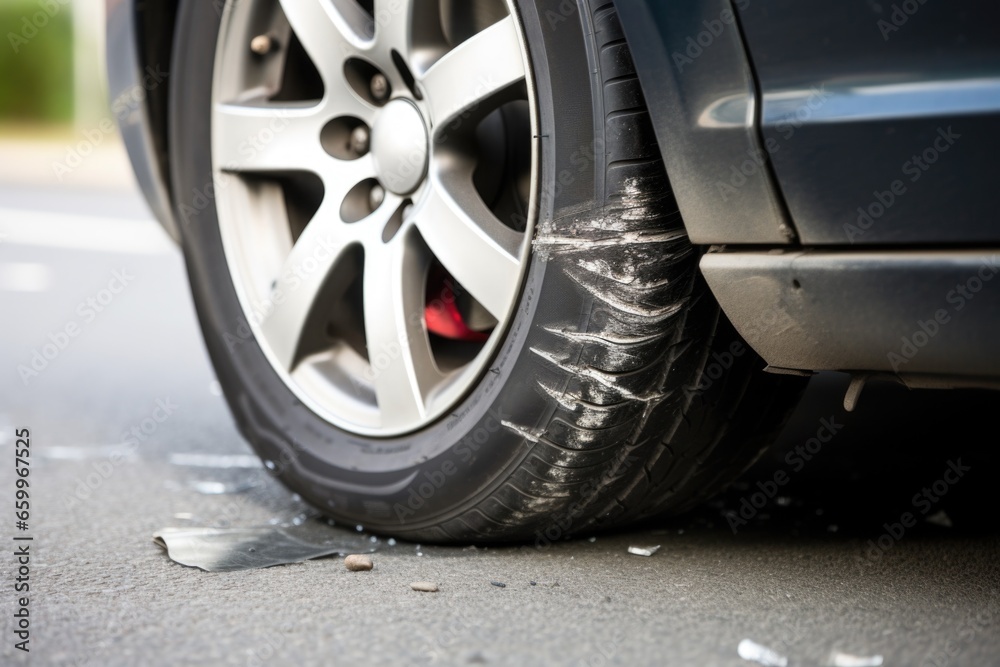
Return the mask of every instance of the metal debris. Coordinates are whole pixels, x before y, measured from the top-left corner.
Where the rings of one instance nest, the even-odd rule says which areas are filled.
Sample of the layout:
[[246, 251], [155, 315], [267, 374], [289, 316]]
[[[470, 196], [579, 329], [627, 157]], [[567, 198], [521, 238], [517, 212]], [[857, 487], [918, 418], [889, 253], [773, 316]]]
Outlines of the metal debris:
[[413, 591], [434, 593], [440, 591], [437, 585], [431, 582], [414, 582], [409, 585]]
[[497, 587], [501, 588], [505, 588], [506, 584], [502, 582], [494, 581], [490, 581], [491, 585]]
[[223, 572], [262, 568], [298, 562], [328, 556], [363, 552], [372, 553], [374, 549], [366, 549], [355, 540], [346, 539], [323, 524], [310, 525], [237, 528], [164, 528], [153, 535], [153, 542], [167, 551], [169, 557], [177, 563], [211, 572]]
[[761, 645], [749, 639], [744, 639], [739, 643], [737, 651], [739, 656], [745, 660], [755, 662], [766, 667], [787, 667], [788, 663], [788, 659], [769, 648]]
[[954, 526], [952, 521], [945, 511], [941, 510], [925, 518], [925, 520], [929, 523], [943, 527], [950, 528]]
[[369, 571], [373, 569], [373, 562], [369, 556], [360, 554], [353, 554], [347, 556], [344, 561], [346, 569], [350, 571]]
[[635, 555], [649, 557], [655, 554], [661, 547], [659, 544], [654, 546], [644, 547], [632, 546], [628, 547], [628, 553]]
[[879, 655], [869, 656], [860, 656], [834, 651], [830, 655], [827, 664], [831, 667], [880, 667], [883, 663], [883, 656]]

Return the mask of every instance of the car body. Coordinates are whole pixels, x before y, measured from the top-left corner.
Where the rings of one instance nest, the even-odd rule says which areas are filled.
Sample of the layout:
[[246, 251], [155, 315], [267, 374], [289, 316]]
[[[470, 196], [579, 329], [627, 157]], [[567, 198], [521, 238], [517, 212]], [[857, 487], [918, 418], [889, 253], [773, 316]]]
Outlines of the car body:
[[[993, 329], [1000, 317], [1000, 305], [991, 282], [999, 270], [1000, 228], [995, 223], [995, 156], [1000, 143], [1000, 46], [997, 30], [1000, 8], [967, 0], [936, 4], [911, 0], [891, 5], [865, 2], [833, 9], [827, 4], [789, 0], [666, 2], [651, 0], [618, 0], [617, 6], [633, 52], [669, 176], [691, 241], [709, 247], [700, 264], [707, 282], [739, 332], [776, 372], [805, 373], [827, 370], [894, 377], [912, 386], [995, 386], [1000, 370]], [[149, 70], [168, 67], [177, 2], [149, 3], [115, 0], [108, 2], [109, 66], [112, 100], [132, 100], [140, 87], [145, 93], [121, 126], [145, 198], [161, 223], [176, 238], [176, 224], [169, 200], [165, 87], [142, 83]], [[548, 20], [557, 23], [575, 18], [554, 14]]]

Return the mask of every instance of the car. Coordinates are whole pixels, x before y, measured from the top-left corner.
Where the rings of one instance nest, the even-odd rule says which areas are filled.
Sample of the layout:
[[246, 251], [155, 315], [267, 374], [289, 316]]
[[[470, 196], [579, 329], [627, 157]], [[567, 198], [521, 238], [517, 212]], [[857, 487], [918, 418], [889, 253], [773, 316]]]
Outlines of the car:
[[108, 62], [112, 101], [131, 110], [120, 116], [123, 137], [150, 209], [182, 248], [208, 352], [239, 429], [275, 476], [336, 521], [417, 541], [553, 541], [696, 506], [732, 482], [773, 441], [814, 373], [850, 372], [849, 409], [869, 379], [891, 379], [912, 387], [996, 387], [1000, 369], [994, 331], [1000, 319], [994, 158], [1000, 148], [1000, 9], [985, 2], [866, 2], [840, 6], [800, 0], [213, 0], [108, 1]]

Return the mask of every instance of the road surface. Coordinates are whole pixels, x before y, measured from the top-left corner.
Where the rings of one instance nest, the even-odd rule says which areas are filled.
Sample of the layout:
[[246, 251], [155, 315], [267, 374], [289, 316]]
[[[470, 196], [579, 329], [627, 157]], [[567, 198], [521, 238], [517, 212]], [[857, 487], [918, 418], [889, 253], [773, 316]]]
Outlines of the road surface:
[[[910, 392], [891, 386], [871, 386], [851, 416], [842, 410], [843, 377], [819, 376], [778, 447], [722, 499], [690, 515], [657, 521], [635, 530], [539, 548], [532, 544], [490, 549], [428, 547], [370, 537], [349, 527], [328, 529], [354, 545], [376, 548], [373, 572], [349, 573], [337, 557], [249, 572], [209, 573], [174, 564], [152, 540], [153, 532], [171, 526], [258, 526], [297, 521], [306, 508], [254, 463], [228, 414], [205, 353], [186, 285], [181, 257], [131, 194], [89, 196], [81, 191], [0, 189], [0, 378], [0, 540], [14, 543], [14, 431], [31, 429], [30, 655], [14, 649], [17, 565], [11, 546], [0, 555], [1, 664], [51, 665], [350, 665], [749, 665], [736, 654], [741, 640], [750, 639], [787, 656], [791, 665], [826, 665], [832, 651], [884, 656], [885, 665], [1000, 665], [1000, 547], [995, 506], [997, 396], [973, 392]], [[408, 585], [421, 579], [438, 583], [440, 593], [416, 593]], [[662, 547], [652, 558], [627, 554], [629, 545]], [[789, 480], [775, 489], [777, 472]]]

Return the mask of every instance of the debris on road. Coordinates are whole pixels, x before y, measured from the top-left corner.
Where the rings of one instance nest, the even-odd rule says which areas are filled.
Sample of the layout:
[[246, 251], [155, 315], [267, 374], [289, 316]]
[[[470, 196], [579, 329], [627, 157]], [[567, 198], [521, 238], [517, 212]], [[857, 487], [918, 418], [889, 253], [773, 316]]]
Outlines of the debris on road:
[[505, 588], [506, 584], [502, 582], [496, 581], [490, 581], [491, 585], [497, 587], [501, 588]]
[[654, 546], [644, 547], [632, 546], [628, 547], [628, 553], [635, 555], [649, 557], [653, 555], [661, 548], [659, 544]]
[[437, 585], [431, 582], [414, 582], [410, 584], [411, 589], [415, 591], [422, 592], [434, 593], [440, 591]]
[[859, 656], [837, 651], [833, 651], [830, 655], [827, 663], [829, 667], [880, 667], [883, 663], [883, 656], [879, 655], [869, 656]]
[[353, 554], [346, 557], [344, 563], [348, 571], [369, 571], [373, 569], [373, 562], [369, 556], [360, 554]]
[[787, 667], [788, 663], [787, 657], [783, 656], [769, 648], [759, 644], [749, 639], [744, 639], [739, 643], [737, 651], [739, 656], [745, 660], [757, 663], [766, 667]]
[[318, 522], [311, 522], [303, 525], [238, 528], [164, 528], [153, 535], [153, 542], [166, 550], [169, 557], [179, 564], [212, 572], [222, 572], [255, 569], [300, 562], [322, 557], [363, 552], [371, 553], [375, 549], [363, 546], [357, 540], [345, 539], [337, 532]]
[[941, 510], [925, 518], [925, 520], [929, 523], [943, 527], [949, 528], [953, 527], [953, 522], [944, 510]]

